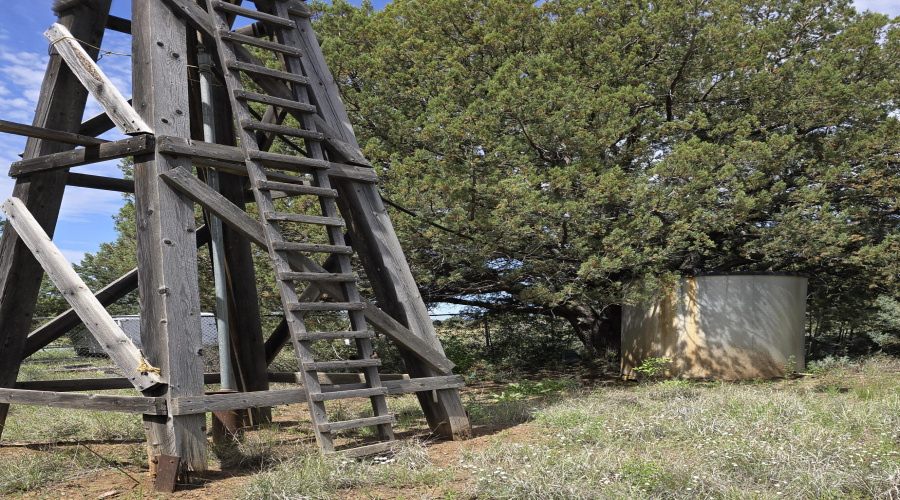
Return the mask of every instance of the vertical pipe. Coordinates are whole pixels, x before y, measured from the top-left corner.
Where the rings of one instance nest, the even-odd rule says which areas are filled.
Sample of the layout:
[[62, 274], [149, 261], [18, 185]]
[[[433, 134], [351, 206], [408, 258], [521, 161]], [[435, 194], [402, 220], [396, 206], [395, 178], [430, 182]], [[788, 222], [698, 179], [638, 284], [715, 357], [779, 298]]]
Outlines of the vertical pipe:
[[[226, 275], [224, 265], [225, 260], [222, 224], [221, 220], [210, 214], [211, 245], [216, 299], [216, 319], [218, 335], [220, 369], [222, 389], [231, 390], [236, 388], [230, 350], [230, 343]], [[212, 84], [211, 57], [203, 47], [198, 47], [198, 62], [200, 78], [201, 100], [204, 140], [211, 143], [215, 143], [214, 118], [212, 102]], [[209, 186], [218, 192], [220, 190], [218, 172], [210, 167], [207, 171], [207, 182]]]

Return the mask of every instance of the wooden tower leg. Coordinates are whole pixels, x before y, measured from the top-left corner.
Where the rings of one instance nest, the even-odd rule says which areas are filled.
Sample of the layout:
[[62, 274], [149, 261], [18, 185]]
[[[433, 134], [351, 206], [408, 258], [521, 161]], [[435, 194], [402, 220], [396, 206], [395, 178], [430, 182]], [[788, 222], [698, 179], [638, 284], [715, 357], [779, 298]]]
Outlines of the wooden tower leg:
[[[0, 388], [12, 388], [18, 374], [26, 338], [30, 330], [35, 304], [44, 271], [8, 223], [4, 228], [0, 252]], [[33, 124], [44, 128], [72, 132], [79, 132], [88, 93], [71, 72], [60, 56], [52, 55], [43, 83]], [[12, 195], [22, 200], [51, 238], [54, 232], [68, 174], [67, 168], [17, 179]], [[101, 46], [111, 0], [96, 0], [91, 2], [83, 2], [59, 13], [59, 23], [69, 29], [73, 36], [96, 46]], [[68, 145], [45, 140], [30, 138], [27, 143], [24, 159], [28, 159], [73, 149], [74, 145]], [[0, 403], [0, 436], [5, 423], [9, 405]], [[88, 46], [90, 56], [96, 59], [98, 51]]]
[[[171, 410], [173, 398], [204, 395], [202, 346], [193, 203], [168, 187], [159, 177], [159, 173], [175, 168], [191, 169], [190, 159], [162, 154], [154, 153], [135, 157], [135, 194], [141, 315], [148, 320], [141, 322], [141, 335], [144, 353], [152, 365], [161, 368], [163, 377], [171, 383], [164, 394]], [[133, 49], [133, 106], [158, 135], [167, 135], [188, 139], [190, 135], [188, 76], [185, 26], [161, 0], [144, 0], [132, 3]], [[144, 416], [150, 455], [179, 456], [183, 470], [206, 470], [208, 453], [205, 414], [171, 415], [160, 417]]]

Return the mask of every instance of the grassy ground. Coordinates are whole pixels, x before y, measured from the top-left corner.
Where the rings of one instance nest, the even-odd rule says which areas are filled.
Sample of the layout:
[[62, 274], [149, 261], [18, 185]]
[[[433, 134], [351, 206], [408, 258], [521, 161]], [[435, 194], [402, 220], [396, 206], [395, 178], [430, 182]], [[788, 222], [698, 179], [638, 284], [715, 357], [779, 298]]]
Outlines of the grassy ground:
[[[190, 492], [190, 498], [298, 499], [363, 498], [790, 498], [829, 499], [862, 498], [900, 499], [900, 359], [876, 358], [857, 363], [837, 362], [803, 378], [773, 382], [715, 383], [657, 381], [634, 384], [607, 383], [585, 388], [570, 381], [470, 387], [463, 397], [481, 436], [463, 443], [429, 443], [414, 398], [408, 396], [390, 400], [391, 410], [400, 414], [399, 432], [406, 435], [403, 446], [392, 456], [356, 461], [317, 455], [298, 406], [277, 409], [279, 425], [247, 434], [234, 450], [217, 450], [219, 458], [242, 471], [233, 477]], [[124, 443], [93, 457], [77, 446], [50, 446], [26, 459], [0, 447], [0, 494], [13, 496], [49, 494], [53, 482], [82, 482], [117, 465], [141, 476], [141, 443]], [[141, 439], [139, 418], [67, 411], [64, 416], [91, 415], [66, 433], [63, 418], [51, 416], [50, 410], [17, 409], [11, 417], [8, 432], [22, 440], [61, 436], [76, 439]], [[347, 406], [340, 410], [351, 414], [358, 410]], [[130, 480], [116, 472], [123, 485]]]

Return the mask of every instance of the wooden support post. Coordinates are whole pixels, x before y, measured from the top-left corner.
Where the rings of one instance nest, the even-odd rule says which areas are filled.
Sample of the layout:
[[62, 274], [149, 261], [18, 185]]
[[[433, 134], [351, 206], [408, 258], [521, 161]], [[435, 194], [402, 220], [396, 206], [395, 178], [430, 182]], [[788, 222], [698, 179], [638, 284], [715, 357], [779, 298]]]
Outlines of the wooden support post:
[[[0, 246], [0, 388], [12, 388], [15, 384], [41, 281], [43, 270], [13, 229], [7, 223]], [[74, 133], [79, 131], [88, 93], [57, 54], [50, 58], [32, 125], [42, 128]], [[67, 170], [58, 170], [17, 180], [12, 195], [20, 199], [47, 233], [52, 236], [56, 225], [67, 176]], [[88, 4], [79, 4], [69, 9], [60, 9], [58, 22], [69, 29], [72, 35], [95, 46], [101, 45], [111, 0], [97, 0]], [[27, 143], [24, 158], [28, 159], [72, 149], [72, 145], [32, 138]], [[8, 403], [1, 403], [0, 408], [0, 436], [3, 429], [8, 411]], [[89, 57], [96, 59], [97, 51], [90, 48]]]
[[[170, 403], [172, 398], [204, 395], [199, 294], [197, 280], [197, 256], [194, 244], [194, 219], [193, 204], [161, 181], [158, 174], [174, 169], [191, 170], [188, 158], [175, 158], [157, 152], [135, 157], [136, 206], [139, 282], [142, 316], [153, 320], [141, 322], [141, 335], [144, 353], [150, 362], [164, 371], [173, 382], [164, 395]], [[188, 92], [188, 76], [185, 26], [161, 0], [143, 0], [132, 3], [133, 53], [133, 102], [143, 120], [159, 133], [188, 139], [190, 134]], [[206, 421], [203, 415], [170, 416], [166, 417], [144, 416], [150, 456], [170, 455], [180, 457], [182, 469], [204, 471], [207, 467]]]

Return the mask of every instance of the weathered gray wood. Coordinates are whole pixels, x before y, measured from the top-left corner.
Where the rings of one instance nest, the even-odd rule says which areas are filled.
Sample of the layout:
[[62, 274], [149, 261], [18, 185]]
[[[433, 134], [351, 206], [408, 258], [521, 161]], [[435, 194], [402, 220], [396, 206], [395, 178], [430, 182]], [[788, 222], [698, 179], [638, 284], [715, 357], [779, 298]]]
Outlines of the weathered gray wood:
[[[319, 383], [323, 386], [323, 390], [327, 390], [327, 386], [342, 384], [365, 384], [365, 377], [363, 373], [333, 373], [317, 372]], [[302, 374], [298, 372], [268, 372], [268, 378], [270, 382], [291, 383], [302, 384]], [[409, 379], [408, 375], [404, 374], [379, 374], [383, 381], [390, 381], [405, 380]], [[358, 388], [368, 387], [364, 385]]]
[[[105, 378], [69, 379], [52, 380], [28, 381], [17, 382], [14, 388], [21, 389], [47, 391], [67, 392], [76, 391], [93, 391], [112, 390], [131, 389], [133, 387], [127, 378], [121, 377], [109, 377]], [[204, 384], [218, 384], [222, 381], [219, 373], [208, 373], [204, 375]]]
[[449, 375], [447, 376], [437, 376], [418, 378], [412, 378], [405, 380], [393, 380], [385, 382], [389, 394], [404, 394], [416, 392], [424, 392], [436, 390], [457, 389], [466, 386], [462, 377], [457, 375]]
[[215, 411], [230, 410], [292, 404], [305, 402], [307, 397], [305, 389], [294, 389], [254, 392], [245, 392], [192, 397], [186, 397], [174, 398], [170, 404], [172, 415], [182, 415], [203, 413]]
[[[78, 129], [78, 134], [92, 137], [96, 137], [116, 127], [115, 125], [106, 113], [103, 112], [84, 121]], [[129, 105], [132, 105], [132, 99], [128, 100]]]
[[154, 145], [154, 138], [151, 134], [140, 136], [69, 151], [61, 152], [15, 162], [11, 166], [9, 174], [12, 178], [31, 174], [75, 167], [115, 159], [142, 154], [152, 150]]
[[28, 246], [48, 275], [103, 349], [131, 381], [138, 390], [143, 391], [165, 382], [159, 374], [150, 369], [140, 352], [116, 324], [112, 318], [77, 274], [49, 237], [19, 199], [11, 197], [0, 206], [21, 239]]
[[[43, 270], [13, 229], [7, 223], [0, 244], [0, 387], [11, 388], [17, 377], [27, 333], [30, 329], [36, 299], [39, 292]], [[78, 132], [88, 93], [69, 70], [60, 56], [52, 55], [47, 66], [32, 124], [39, 127], [70, 132]], [[67, 170], [60, 170], [16, 180], [13, 195], [23, 200], [48, 234], [52, 235], [55, 228], [66, 182]], [[94, 46], [101, 46], [111, 0], [96, 0], [92, 6], [80, 5], [60, 12], [58, 21], [69, 28], [74, 36]], [[23, 157], [29, 159], [71, 149], [72, 145], [29, 138]], [[0, 407], [0, 435], [4, 427], [9, 405], [4, 403]], [[89, 48], [90, 57], [96, 57], [97, 49]]]
[[[198, 141], [189, 141], [169, 136], [161, 135], [156, 138], [160, 152], [173, 155], [189, 156], [195, 159], [195, 163], [216, 167], [216, 164], [204, 163], [196, 159], [206, 159], [232, 163], [240, 165], [245, 161], [243, 153], [240, 148]], [[332, 162], [315, 162], [308, 165], [326, 168], [330, 176], [336, 178], [345, 178], [374, 183], [377, 182], [377, 176], [373, 170], [356, 166]], [[246, 167], [237, 166], [233, 172], [246, 172]]]
[[357, 360], [323, 361], [319, 362], [305, 363], [303, 368], [308, 371], [313, 370], [320, 371], [324, 370], [345, 369], [354, 369], [368, 367], [376, 367], [381, 365], [381, 359], [359, 359]]
[[129, 179], [122, 179], [102, 176], [74, 173], [70, 173], [67, 180], [67, 185], [69, 186], [128, 193], [134, 193], [135, 189], [134, 181]]
[[120, 412], [138, 414], [166, 415], [166, 401], [162, 398], [150, 397], [99, 395], [74, 393], [39, 391], [16, 389], [0, 389], [0, 402], [7, 404], [13, 404], [87, 410]]
[[0, 120], [0, 132], [8, 133], [22, 136], [38, 138], [46, 140], [82, 146], [97, 145], [109, 142], [105, 140], [73, 133], [54, 130], [17, 123], [4, 120]]
[[325, 401], [358, 398], [366, 398], [374, 396], [382, 396], [387, 394], [387, 388], [383, 387], [371, 388], [368, 387], [354, 390], [345, 390], [326, 392], [311, 395], [311, 398], [315, 401]]
[[[145, 356], [174, 382], [163, 395], [170, 403], [172, 398], [202, 396], [204, 392], [203, 373], [203, 347], [201, 335], [193, 204], [173, 190], [158, 177], [160, 173], [173, 169], [191, 169], [188, 159], [172, 158], [158, 153], [135, 156], [137, 248], [140, 277], [139, 287], [142, 315], [155, 320], [141, 323], [141, 337]], [[187, 29], [162, 0], [132, 1], [133, 55], [133, 101], [142, 118], [160, 134], [188, 139], [190, 135], [189, 89], [186, 51]], [[144, 417], [150, 455], [179, 455], [186, 470], [204, 470], [209, 466], [204, 415], [171, 415], [167, 417]]]
[[[51, 342], [57, 339], [82, 322], [74, 309], [70, 309], [38, 328], [28, 335], [23, 357], [27, 357], [33, 354]], [[136, 289], [138, 284], [138, 277], [137, 268], [133, 270], [112, 282], [94, 295], [98, 302], [104, 307], [108, 306]]]
[[302, 57], [302, 52], [292, 47], [250, 36], [246, 36], [232, 31], [225, 31], [220, 33], [222, 39], [253, 46], [272, 51], [297, 57]]
[[279, 26], [291, 29], [296, 27], [292, 21], [252, 9], [247, 8], [235, 5], [219, 0], [211, 0], [210, 4], [214, 9], [234, 14], [256, 20], [274, 26]]
[[[73, 309], [69, 309], [43, 325], [29, 334], [24, 351], [23, 359], [35, 353], [82, 323], [82, 322]], [[97, 292], [95, 296], [104, 308], [117, 301], [129, 293], [137, 289], [138, 283], [137, 268], [135, 268]], [[198, 248], [210, 242], [210, 234], [207, 226], [202, 226], [196, 230], [196, 244]]]
[[319, 424], [320, 431], [326, 432], [379, 425], [382, 424], [391, 424], [395, 422], [395, 419], [393, 415], [383, 415], [385, 416], [370, 417], [334, 422]]
[[119, 130], [126, 134], [153, 133], [153, 129], [147, 125], [138, 113], [130, 106], [125, 98], [90, 57], [82, 46], [72, 35], [66, 27], [58, 23], [54, 23], [44, 34], [66, 62], [74, 73], [95, 99], [111, 118]]

